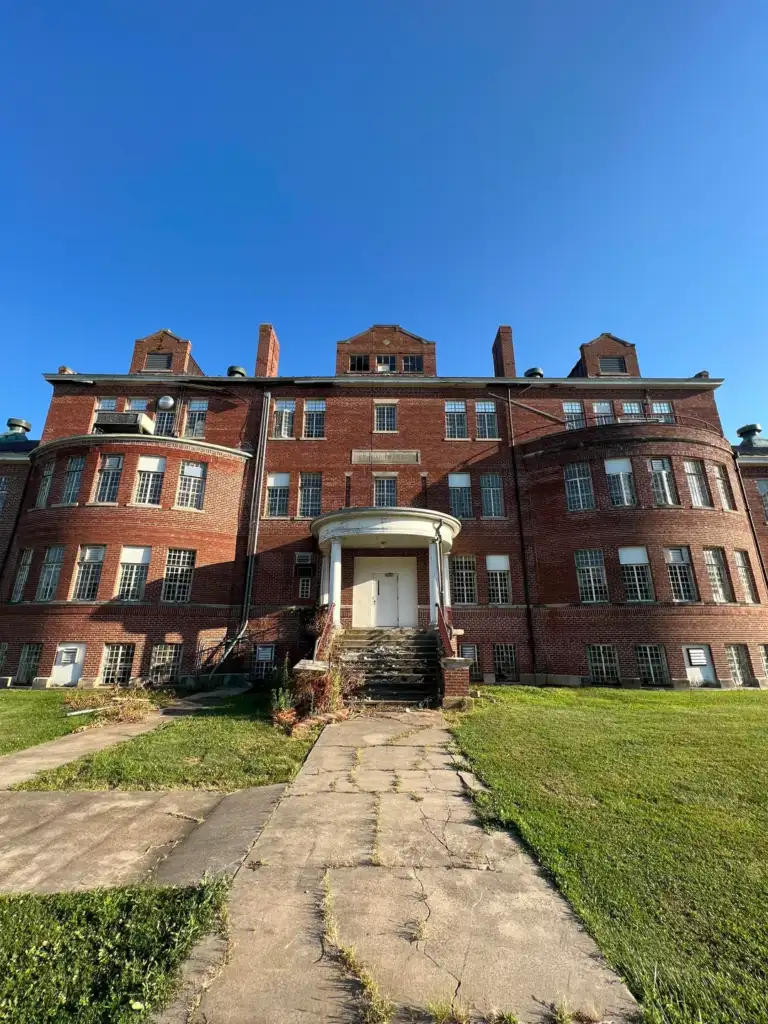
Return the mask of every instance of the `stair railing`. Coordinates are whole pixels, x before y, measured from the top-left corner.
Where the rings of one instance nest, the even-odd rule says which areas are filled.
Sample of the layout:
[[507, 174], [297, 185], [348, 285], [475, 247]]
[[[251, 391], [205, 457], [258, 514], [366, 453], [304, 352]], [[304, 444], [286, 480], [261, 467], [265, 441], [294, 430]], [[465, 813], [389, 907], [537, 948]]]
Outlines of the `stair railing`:
[[442, 655], [444, 657], [454, 657], [456, 653], [455, 643], [452, 631], [446, 620], [443, 609], [439, 603], [436, 603], [438, 634]]
[[327, 617], [322, 629], [316, 640], [313, 655], [313, 661], [323, 660], [330, 651], [331, 643], [334, 631], [333, 615], [335, 606], [332, 602], [327, 609]]

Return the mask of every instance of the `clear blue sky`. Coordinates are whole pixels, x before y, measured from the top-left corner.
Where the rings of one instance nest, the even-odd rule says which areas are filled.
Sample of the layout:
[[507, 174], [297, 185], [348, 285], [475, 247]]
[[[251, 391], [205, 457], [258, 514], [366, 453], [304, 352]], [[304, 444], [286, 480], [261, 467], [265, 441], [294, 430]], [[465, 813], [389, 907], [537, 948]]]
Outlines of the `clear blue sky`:
[[445, 374], [491, 374], [490, 346], [498, 323], [513, 324], [519, 369], [540, 364], [550, 376], [569, 371], [580, 343], [608, 330], [636, 344], [645, 375], [690, 375], [703, 367], [729, 380], [719, 394], [726, 430], [768, 415], [766, 371], [768, 204], [768, 5], [762, 0], [528, 0], [298, 0], [294, 2], [125, 0], [8, 0], [0, 17], [0, 225], [0, 419], [23, 414], [40, 430], [50, 391], [39, 375], [64, 363], [86, 372], [125, 372], [133, 340], [164, 326], [191, 340], [204, 371], [221, 374], [231, 362], [254, 366], [257, 324], [272, 321], [281, 340], [283, 373], [333, 373], [333, 343], [375, 322], [398, 323], [438, 343], [439, 371]]

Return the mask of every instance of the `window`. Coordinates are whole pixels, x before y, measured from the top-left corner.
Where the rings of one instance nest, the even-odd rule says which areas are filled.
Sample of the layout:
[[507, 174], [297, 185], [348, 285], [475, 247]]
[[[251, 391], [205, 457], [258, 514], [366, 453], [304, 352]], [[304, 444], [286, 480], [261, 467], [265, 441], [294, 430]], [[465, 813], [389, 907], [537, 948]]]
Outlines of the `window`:
[[65, 474], [64, 485], [61, 499], [63, 504], [74, 504], [79, 497], [85, 462], [85, 456], [73, 456], [68, 459]]
[[288, 517], [289, 503], [289, 495], [290, 473], [269, 473], [267, 479], [267, 499], [266, 516], [271, 517]]
[[204, 399], [191, 399], [188, 403], [184, 434], [185, 437], [196, 437], [200, 438], [204, 437], [206, 419], [208, 407], [208, 400]]
[[644, 419], [642, 402], [631, 401], [622, 403], [622, 415], [620, 418], [620, 422], [642, 421]]
[[756, 483], [758, 492], [761, 497], [763, 505], [763, 511], [767, 521], [768, 519], [768, 480], [757, 480]]
[[0, 669], [2, 669], [5, 663], [7, 657], [8, 643], [6, 642], [0, 642]]
[[473, 512], [470, 474], [449, 474], [449, 491], [451, 514], [458, 518], [469, 519], [473, 517]]
[[396, 368], [396, 355], [376, 355], [376, 372], [394, 372]]
[[153, 645], [152, 649], [149, 675], [151, 680], [156, 683], [170, 683], [179, 680], [182, 652], [182, 644], [159, 643]]
[[648, 465], [651, 478], [651, 487], [655, 506], [670, 506], [679, 504], [671, 463], [668, 458], [648, 459]]
[[304, 429], [303, 436], [306, 438], [325, 438], [325, 413], [326, 405], [325, 400], [306, 400], [304, 406]]
[[129, 684], [135, 651], [135, 644], [105, 644], [101, 674], [101, 680], [104, 685], [119, 686]]
[[50, 601], [55, 598], [64, 555], [64, 545], [55, 545], [47, 548], [45, 552], [36, 594], [36, 601]]
[[593, 414], [597, 425], [607, 425], [615, 422], [612, 403], [608, 401], [593, 402]]
[[294, 434], [295, 410], [295, 400], [278, 400], [275, 402], [273, 428], [273, 437], [278, 438], [293, 438]]
[[607, 602], [609, 598], [602, 550], [596, 549], [583, 549], [575, 552], [575, 558], [580, 599], [584, 603], [594, 603]]
[[320, 515], [322, 502], [322, 474], [313, 472], [301, 472], [300, 476], [298, 516], [303, 517], [314, 517]]
[[599, 357], [599, 368], [601, 374], [622, 374], [626, 373], [626, 361], [624, 356], [606, 356], [604, 357]]
[[[760, 647], [762, 663], [763, 663], [763, 672], [765, 677], [768, 677], [768, 644], [765, 644]], [[2, 666], [2, 652], [0, 652], [0, 669]]]
[[515, 645], [511, 643], [493, 643], [493, 665], [495, 677], [497, 682], [505, 682], [517, 680], [518, 676], [517, 670], [516, 651]]
[[698, 597], [690, 559], [690, 550], [686, 547], [671, 548], [664, 551], [673, 598], [674, 602], [689, 602], [696, 601]]
[[741, 686], [752, 683], [754, 679], [752, 668], [747, 645], [743, 644], [732, 644], [725, 647], [726, 656], [731, 672], [733, 681], [736, 685]]
[[378, 432], [397, 432], [397, 405], [393, 403], [391, 404], [375, 404], [375, 430]]
[[734, 553], [738, 572], [744, 594], [744, 598], [747, 603], [754, 604], [759, 602], [759, 598], [748, 552], [743, 550], [738, 550]]
[[498, 429], [496, 403], [492, 401], [477, 401], [475, 404], [477, 436], [479, 438], [497, 439], [499, 436]]
[[595, 508], [595, 501], [590, 468], [588, 463], [573, 463], [566, 466], [564, 472], [567, 509], [571, 511], [589, 510]]
[[163, 352], [151, 352], [146, 355], [144, 366], [145, 370], [170, 370], [172, 363], [172, 354]]
[[311, 577], [300, 577], [298, 583], [298, 597], [302, 600], [311, 598], [311, 585], [312, 581]]
[[562, 403], [566, 429], [571, 430], [585, 427], [585, 418], [583, 404], [578, 401], [571, 401]]
[[275, 657], [275, 649], [274, 645], [269, 644], [267, 645], [257, 645], [256, 649], [253, 656], [252, 667], [252, 676], [257, 679], [263, 679], [273, 669]]
[[178, 603], [187, 603], [190, 599], [193, 574], [196, 554], [194, 550], [180, 549], [168, 549], [166, 566], [161, 595], [161, 600], [165, 602]]
[[19, 602], [23, 599], [24, 589], [26, 584], [33, 555], [33, 549], [24, 549], [19, 554], [17, 569], [10, 600], [13, 602]]
[[504, 516], [504, 506], [502, 478], [500, 473], [487, 473], [480, 476], [482, 514], [483, 518], [500, 518]]
[[369, 355], [365, 354], [360, 354], [356, 355], [351, 355], [349, 369], [353, 372], [369, 372], [370, 366]]
[[446, 438], [451, 439], [460, 439], [468, 437], [466, 409], [466, 405], [464, 401], [445, 401]]
[[733, 601], [733, 594], [727, 570], [725, 554], [723, 548], [711, 547], [704, 549], [704, 559], [715, 603], [729, 603]]
[[166, 464], [165, 457], [139, 456], [138, 467], [134, 500], [136, 504], [159, 505], [160, 501]]
[[667, 401], [655, 401], [651, 403], [651, 411], [653, 419], [659, 422], [670, 423], [674, 423], [674, 416], [672, 403]]
[[612, 507], [628, 507], [635, 506], [637, 502], [632, 463], [630, 459], [606, 459], [604, 463], [611, 503]]
[[7, 498], [9, 487], [9, 477], [0, 477], [0, 512], [4, 508]]
[[423, 373], [423, 356], [417, 355], [405, 355], [403, 358], [403, 372], [408, 373]]
[[176, 506], [184, 508], [202, 509], [203, 505], [206, 479], [206, 464], [198, 462], [190, 462], [184, 461], [181, 465], [178, 486], [178, 491], [176, 499]]
[[669, 676], [664, 648], [660, 645], [650, 644], [642, 644], [635, 647], [638, 676], [642, 685], [659, 686], [669, 684]]
[[159, 410], [155, 412], [154, 427], [154, 434], [158, 436], [175, 436], [176, 413], [175, 408], [171, 410]]
[[397, 504], [397, 497], [396, 486], [397, 482], [395, 477], [374, 477], [374, 507], [395, 507]]
[[42, 652], [42, 643], [26, 643], [22, 645], [20, 660], [16, 678], [16, 685], [29, 685], [37, 675], [40, 660]]
[[475, 557], [470, 555], [456, 555], [450, 557], [450, 582], [452, 601], [453, 605], [472, 604], [477, 604], [476, 569]]
[[699, 460], [684, 460], [684, 467], [693, 507], [712, 507], [712, 502], [706, 478], [704, 463]]
[[100, 466], [97, 476], [97, 485], [95, 501], [99, 503], [116, 503], [123, 464], [123, 457], [115, 455], [101, 456]]
[[469, 672], [469, 677], [471, 681], [482, 681], [483, 676], [479, 665], [477, 644], [462, 644], [460, 647], [460, 657], [464, 658], [470, 661]]
[[144, 597], [145, 588], [151, 556], [151, 547], [123, 547], [121, 552], [119, 581], [116, 596], [118, 600], [127, 601], [141, 601]]
[[96, 406], [97, 411], [117, 411], [117, 398], [112, 398], [102, 397], [97, 399]]
[[618, 552], [625, 589], [626, 601], [631, 602], [654, 602], [654, 593], [652, 579], [646, 547], [619, 547]]
[[487, 555], [486, 560], [486, 566], [488, 578], [488, 586], [489, 604], [504, 605], [511, 603], [511, 582], [508, 555]]
[[712, 466], [714, 475], [716, 488], [722, 508], [726, 510], [734, 510], [736, 506], [726, 467], [721, 464], [715, 464]]
[[49, 460], [43, 465], [40, 483], [35, 504], [36, 508], [45, 508], [49, 497], [55, 464], [54, 460]]
[[602, 684], [618, 683], [619, 679], [619, 668], [616, 650], [613, 645], [599, 644], [586, 644], [588, 675], [591, 683]]
[[76, 601], [95, 601], [97, 597], [105, 553], [105, 546], [84, 546], [80, 548], [74, 589], [72, 599]]
[[140, 397], [133, 397], [128, 399], [127, 398], [126, 409], [128, 411], [146, 411], [149, 399]]

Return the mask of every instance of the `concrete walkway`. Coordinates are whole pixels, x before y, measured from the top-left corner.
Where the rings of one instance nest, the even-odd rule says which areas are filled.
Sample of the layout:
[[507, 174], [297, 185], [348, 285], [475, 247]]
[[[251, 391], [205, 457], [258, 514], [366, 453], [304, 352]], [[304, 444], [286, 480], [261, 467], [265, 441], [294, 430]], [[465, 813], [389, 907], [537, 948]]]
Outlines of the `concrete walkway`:
[[629, 1021], [638, 1009], [621, 981], [607, 968], [593, 942], [523, 849], [506, 833], [482, 831], [464, 788], [476, 784], [449, 753], [450, 738], [437, 711], [356, 719], [326, 728], [293, 785], [289, 787], [236, 875], [229, 909], [230, 947], [217, 976], [210, 981], [211, 963], [198, 956], [209, 976], [204, 986], [187, 984], [183, 998], [156, 1019], [163, 1024], [305, 1024], [309, 1021], [338, 1024], [361, 1020], [357, 989], [323, 943], [322, 894], [329, 889], [342, 943], [350, 944], [397, 1009], [394, 1020], [427, 1021], [426, 1003], [455, 999], [483, 1021], [494, 1011], [514, 1011], [526, 1024], [547, 1020], [547, 1008], [558, 1003], [602, 1021]]

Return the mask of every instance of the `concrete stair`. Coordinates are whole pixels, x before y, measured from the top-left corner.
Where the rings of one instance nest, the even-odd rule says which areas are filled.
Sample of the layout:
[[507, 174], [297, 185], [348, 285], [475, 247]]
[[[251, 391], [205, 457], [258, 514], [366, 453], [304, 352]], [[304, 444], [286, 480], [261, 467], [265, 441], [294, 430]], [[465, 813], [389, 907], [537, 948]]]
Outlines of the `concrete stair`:
[[438, 641], [435, 632], [412, 629], [366, 629], [346, 629], [335, 638], [334, 649], [337, 656], [362, 676], [363, 684], [356, 698], [363, 702], [428, 706], [438, 703], [440, 682]]

